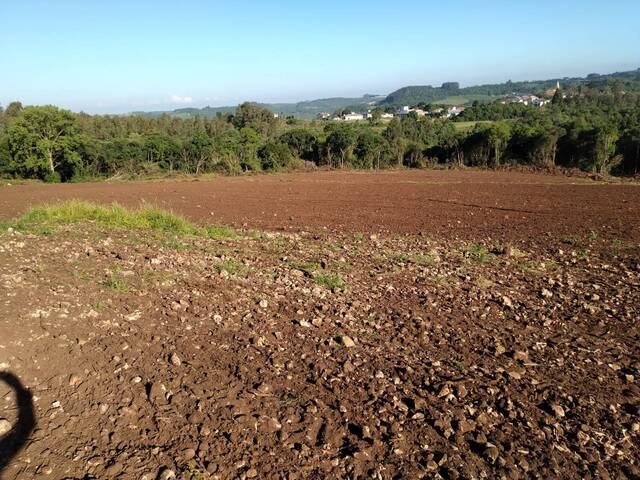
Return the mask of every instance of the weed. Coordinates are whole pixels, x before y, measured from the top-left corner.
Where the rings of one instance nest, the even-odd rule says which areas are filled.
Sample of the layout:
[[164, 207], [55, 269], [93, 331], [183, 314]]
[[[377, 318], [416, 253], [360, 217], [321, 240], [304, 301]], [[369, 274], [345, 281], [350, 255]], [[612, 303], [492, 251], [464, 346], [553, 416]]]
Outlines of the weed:
[[124, 280], [121, 278], [111, 275], [105, 279], [102, 283], [103, 287], [119, 292], [124, 293], [129, 292], [131, 289], [130, 285]]
[[232, 259], [230, 259], [219, 263], [215, 264], [214, 268], [216, 268], [219, 272], [226, 271], [231, 275], [242, 277], [246, 277], [248, 274], [250, 269], [242, 263]]
[[541, 265], [537, 262], [533, 260], [529, 260], [524, 262], [523, 262], [518, 265], [521, 271], [525, 273], [532, 274], [536, 274], [540, 273]]
[[320, 263], [316, 261], [299, 261], [293, 260], [288, 262], [289, 267], [293, 269], [298, 270], [305, 272], [309, 274], [313, 274], [313, 272], [320, 269], [321, 267]]
[[289, 394], [284, 398], [279, 400], [280, 407], [285, 408], [296, 405], [300, 402], [299, 398]]
[[471, 259], [479, 263], [485, 263], [493, 258], [493, 256], [487, 249], [487, 248], [479, 244], [472, 244], [462, 249], [464, 254]]
[[597, 232], [591, 230], [588, 235], [588, 237], [589, 241], [594, 242], [596, 241], [598, 237]]
[[581, 250], [577, 250], [575, 253], [576, 258], [577, 258], [580, 260], [584, 260], [588, 258], [588, 250], [582, 249]]
[[443, 286], [448, 284], [448, 281], [445, 276], [440, 275], [436, 275], [429, 278], [429, 280], [433, 283], [437, 285]]
[[428, 253], [399, 253], [392, 256], [392, 260], [398, 263], [413, 263], [419, 265], [433, 265], [437, 262], [438, 258], [436, 254], [430, 252]]
[[561, 242], [567, 244], [572, 245], [578, 242], [578, 237], [575, 235], [565, 235], [560, 238]]
[[74, 271], [73, 276], [77, 279], [83, 282], [87, 282], [91, 279], [91, 275], [87, 272], [83, 271]]
[[347, 286], [346, 282], [340, 275], [331, 273], [318, 273], [314, 275], [314, 280], [317, 285], [326, 287], [331, 290], [345, 290]]
[[177, 250], [184, 250], [190, 247], [186, 244], [177, 240], [173, 239], [172, 240], [168, 240], [162, 243], [162, 247]]
[[455, 368], [461, 372], [463, 372], [465, 368], [463, 363], [462, 363], [459, 361], [454, 360], [452, 363]]

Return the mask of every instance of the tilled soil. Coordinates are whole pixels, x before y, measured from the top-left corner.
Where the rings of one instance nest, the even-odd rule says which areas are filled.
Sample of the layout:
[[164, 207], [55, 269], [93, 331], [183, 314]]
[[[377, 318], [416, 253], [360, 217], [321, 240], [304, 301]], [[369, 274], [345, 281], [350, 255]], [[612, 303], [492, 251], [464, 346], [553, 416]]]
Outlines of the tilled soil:
[[[437, 235], [358, 234], [302, 229], [295, 233], [242, 232], [239, 237], [215, 240], [137, 231], [115, 231], [87, 223], [34, 233], [4, 232], [0, 237], [0, 368], [13, 372], [31, 392], [37, 424], [23, 448], [2, 472], [3, 478], [163, 478], [274, 478], [285, 479], [342, 478], [638, 478], [640, 474], [640, 334], [637, 321], [640, 308], [640, 248], [629, 232], [638, 227], [636, 213], [618, 206], [608, 213], [625, 212], [622, 218], [598, 218], [602, 207], [630, 193], [612, 188], [610, 197], [590, 196], [594, 218], [621, 226], [615, 231], [582, 225], [569, 235], [552, 234], [509, 242], [508, 222], [487, 241], [464, 241]], [[0, 381], [0, 427], [16, 425], [18, 414], [14, 393]], [[495, 218], [487, 214], [485, 226], [476, 221], [471, 231], [491, 231]], [[585, 211], [576, 192], [557, 211], [572, 205]], [[344, 223], [357, 227], [356, 213], [344, 211]], [[567, 217], [566, 228], [578, 225], [580, 218]], [[538, 231], [537, 224], [518, 231]], [[198, 182], [184, 187], [203, 188]]]
[[402, 233], [420, 233], [477, 240], [489, 237], [520, 240], [545, 234], [576, 234], [597, 230], [604, 236], [640, 239], [640, 211], [637, 207], [640, 191], [637, 184], [603, 184], [583, 179], [537, 174], [483, 171], [414, 171], [379, 172], [322, 172], [214, 179], [210, 181], [123, 182], [64, 185], [0, 185], [0, 219], [13, 217], [33, 204], [75, 198], [136, 206], [142, 201], [174, 210], [195, 221], [273, 230], [296, 230], [313, 227], [335, 232]]

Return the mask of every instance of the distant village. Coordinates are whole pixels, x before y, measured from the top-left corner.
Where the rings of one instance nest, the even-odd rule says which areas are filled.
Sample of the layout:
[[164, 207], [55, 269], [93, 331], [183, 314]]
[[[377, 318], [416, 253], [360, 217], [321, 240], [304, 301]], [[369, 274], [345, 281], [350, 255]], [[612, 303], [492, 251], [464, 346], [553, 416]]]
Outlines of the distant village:
[[[417, 107], [403, 106], [392, 113], [387, 111], [381, 113], [379, 117], [382, 120], [389, 120], [395, 117], [405, 117], [414, 112], [419, 117], [453, 118], [459, 115], [465, 110], [465, 106], [458, 106], [440, 107], [430, 110], [426, 110]], [[551, 89], [544, 93], [543, 97], [530, 94], [528, 95], [520, 95], [514, 94], [506, 96], [500, 100], [500, 104], [520, 104], [541, 107], [551, 102], [551, 98], [556, 90], [560, 89], [559, 81], [555, 89]], [[369, 109], [365, 112], [348, 112], [336, 113], [322, 112], [317, 115], [318, 120], [347, 121], [360, 121], [374, 118], [374, 111]]]
[[[379, 117], [381, 120], [390, 119], [397, 117], [404, 117], [414, 112], [419, 117], [431, 116], [436, 117], [450, 117], [457, 116], [466, 109], [462, 106], [452, 106], [445, 109], [441, 107], [430, 110], [426, 110], [416, 107], [403, 106], [393, 113], [387, 112], [382, 112]], [[374, 117], [373, 110], [367, 110], [366, 112], [360, 113], [353, 112], [337, 114], [333, 114], [326, 112], [321, 112], [316, 117], [321, 120], [348, 121], [355, 121], [366, 120]]]

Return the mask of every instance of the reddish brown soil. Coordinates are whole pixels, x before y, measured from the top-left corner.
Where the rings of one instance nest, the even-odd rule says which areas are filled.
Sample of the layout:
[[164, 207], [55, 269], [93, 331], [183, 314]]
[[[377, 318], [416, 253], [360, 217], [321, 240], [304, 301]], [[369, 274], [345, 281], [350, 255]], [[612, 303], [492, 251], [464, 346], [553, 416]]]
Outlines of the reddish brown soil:
[[0, 217], [11, 218], [33, 204], [64, 199], [77, 198], [105, 202], [119, 202], [129, 206], [147, 202], [175, 210], [196, 221], [271, 229], [327, 228], [334, 231], [405, 233], [424, 233], [429, 235], [458, 236], [469, 239], [485, 237], [523, 239], [547, 233], [558, 234], [584, 233], [593, 230], [613, 238], [640, 239], [638, 228], [640, 221], [640, 186], [632, 184], [598, 184], [588, 180], [546, 175], [509, 172], [455, 171], [399, 171], [376, 173], [326, 172], [216, 179], [211, 181], [128, 182], [61, 185], [17, 185], [0, 187]]
[[[570, 184], [563, 178], [515, 174], [441, 172], [395, 172], [375, 175], [323, 173], [192, 182], [1, 187], [5, 218], [35, 202], [74, 197], [137, 204], [141, 199], [168, 206], [199, 220], [299, 231], [257, 234], [245, 231], [225, 239], [179, 237], [157, 232], [112, 230], [90, 223], [0, 232], [0, 479], [262, 479], [539, 478], [640, 479], [640, 247], [638, 243], [637, 186]], [[354, 232], [385, 229], [375, 235]]]

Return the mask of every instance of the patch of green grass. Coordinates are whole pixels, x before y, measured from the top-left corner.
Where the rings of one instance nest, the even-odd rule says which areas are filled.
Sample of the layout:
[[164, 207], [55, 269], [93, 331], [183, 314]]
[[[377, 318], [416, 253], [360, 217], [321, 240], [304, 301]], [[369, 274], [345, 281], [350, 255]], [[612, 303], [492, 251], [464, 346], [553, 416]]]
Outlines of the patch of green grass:
[[237, 233], [233, 229], [223, 226], [213, 226], [199, 227], [176, 214], [168, 211], [148, 206], [144, 206], [136, 209], [129, 209], [117, 204], [103, 205], [77, 200], [70, 200], [65, 202], [40, 206], [31, 208], [14, 223], [14, 227], [19, 230], [38, 231], [34, 229], [51, 228], [56, 225], [74, 224], [85, 222], [92, 222], [112, 228], [150, 230], [181, 235], [191, 235], [219, 239], [233, 239], [238, 237]]
[[429, 280], [436, 285], [442, 286], [447, 285], [448, 285], [448, 281], [446, 277], [441, 275], [437, 275], [430, 277]]
[[562, 235], [564, 236], [560, 237], [561, 242], [566, 244], [573, 245], [577, 243], [579, 239], [577, 235]]
[[482, 245], [478, 244], [473, 244], [462, 248], [462, 250], [465, 256], [479, 263], [485, 263], [491, 260], [494, 256], [489, 252], [487, 248]]
[[454, 367], [455, 368], [461, 372], [463, 372], [465, 368], [463, 363], [459, 361], [455, 360], [452, 363]]
[[175, 239], [174, 239], [163, 241], [161, 245], [162, 247], [177, 250], [184, 250], [189, 248], [189, 245], [186, 244]]
[[587, 259], [589, 254], [587, 250], [583, 249], [579, 250], [578, 249], [575, 253], [577, 259], [578, 258], [579, 260], [583, 260]]
[[437, 263], [438, 259], [437, 254], [429, 252], [425, 253], [420, 252], [418, 253], [398, 253], [391, 256], [392, 260], [399, 263], [413, 263], [419, 265], [433, 265]]
[[233, 259], [229, 259], [219, 263], [215, 264], [214, 268], [220, 272], [227, 271], [231, 275], [242, 277], [246, 277], [250, 270], [247, 266], [240, 262]]
[[123, 293], [129, 292], [131, 290], [131, 286], [123, 279], [114, 275], [111, 275], [102, 282], [102, 286], [108, 289]]
[[83, 282], [87, 282], [91, 279], [91, 275], [88, 272], [84, 271], [74, 271], [73, 276], [77, 279]]
[[317, 261], [301, 261], [293, 260], [288, 262], [290, 268], [298, 270], [311, 274], [317, 270], [321, 269], [321, 264]]
[[342, 290], [346, 289], [347, 285], [344, 279], [340, 275], [332, 273], [316, 273], [313, 278], [316, 284], [327, 288], [333, 290]]

